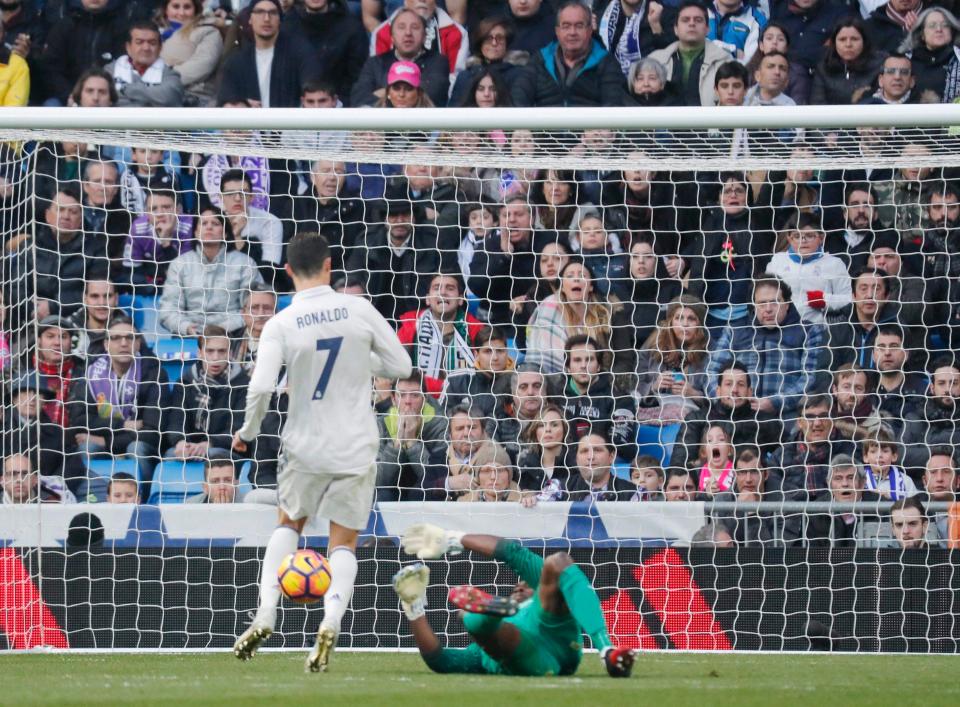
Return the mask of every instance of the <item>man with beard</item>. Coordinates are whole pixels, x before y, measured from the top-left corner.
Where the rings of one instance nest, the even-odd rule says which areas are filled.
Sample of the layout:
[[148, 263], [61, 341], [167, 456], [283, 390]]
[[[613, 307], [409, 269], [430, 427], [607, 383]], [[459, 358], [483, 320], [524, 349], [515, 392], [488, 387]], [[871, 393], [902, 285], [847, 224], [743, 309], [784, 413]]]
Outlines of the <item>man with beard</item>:
[[925, 214], [925, 226], [921, 245], [912, 247], [906, 255], [910, 260], [920, 259], [915, 268], [925, 280], [939, 280], [944, 310], [936, 313], [936, 324], [931, 320], [934, 330], [940, 333], [944, 341], [953, 349], [960, 347], [960, 196], [954, 187], [945, 182], [941, 182], [929, 192]]
[[853, 273], [853, 303], [828, 319], [829, 325], [827, 340], [828, 344], [823, 353], [822, 367], [836, 370], [846, 364], [853, 363], [864, 368], [870, 368], [873, 364], [873, 350], [879, 325], [897, 322], [898, 310], [897, 303], [890, 301], [890, 285], [887, 273], [882, 270], [865, 267]]
[[826, 251], [841, 258], [852, 271], [863, 265], [873, 243], [875, 233], [881, 229], [878, 219], [878, 212], [876, 208], [876, 197], [869, 182], [854, 182], [848, 183], [844, 191], [844, 200], [843, 211], [844, 229], [828, 233], [825, 245]]
[[960, 366], [953, 358], [945, 357], [934, 362], [931, 367], [931, 377], [926, 402], [922, 411], [914, 414], [908, 419], [903, 436], [905, 451], [903, 466], [908, 469], [922, 467], [926, 460], [928, 447], [938, 445], [960, 445], [960, 371]]
[[[923, 484], [923, 491], [917, 495], [917, 499], [925, 503], [935, 502], [956, 503], [958, 499], [958, 477], [954, 455], [954, 451], [952, 447], [944, 445], [931, 448], [922, 478]], [[932, 513], [932, 519], [935, 524], [940, 538], [949, 539], [949, 513]]]
[[670, 467], [688, 468], [690, 460], [697, 458], [704, 431], [713, 422], [729, 423], [733, 430], [732, 444], [736, 447], [746, 444], [759, 446], [762, 459], [781, 443], [782, 425], [779, 414], [754, 409], [754, 404], [757, 400], [750, 379], [750, 374], [744, 364], [738, 361], [731, 361], [719, 371], [715, 394], [709, 397], [706, 410], [698, 410], [688, 415], [682, 424], [677, 443], [673, 446]]
[[613, 378], [608, 371], [601, 370], [600, 351], [597, 341], [586, 335], [576, 335], [567, 339], [565, 346], [565, 366], [566, 378], [564, 390], [563, 407], [569, 430], [568, 442], [572, 446], [592, 430], [601, 429], [609, 430], [609, 435], [619, 457], [630, 462], [636, 457], [637, 449], [636, 440], [637, 434], [636, 403], [632, 396], [615, 394], [613, 390]]
[[879, 375], [877, 394], [880, 400], [879, 413], [897, 437], [902, 433], [906, 419], [922, 410], [926, 389], [926, 382], [921, 374], [909, 370], [910, 352], [904, 349], [905, 337], [903, 328], [894, 323], [880, 325], [873, 347], [873, 364]]
[[800, 406], [800, 415], [797, 421], [797, 431], [772, 458], [771, 465], [771, 476], [779, 478], [785, 497], [789, 500], [808, 500], [828, 487], [827, 480], [833, 457], [842, 454], [853, 455], [854, 444], [837, 434], [831, 412], [834, 403], [830, 395], [806, 396]]
[[925, 549], [929, 546], [926, 539], [929, 522], [926, 510], [922, 502], [915, 497], [911, 497], [898, 500], [890, 508], [890, 526], [892, 535], [901, 549]]
[[576, 466], [579, 473], [571, 477], [568, 483], [569, 500], [574, 501], [630, 501], [637, 488], [630, 482], [619, 478], [613, 474], [612, 466], [616, 457], [616, 446], [602, 430], [592, 429], [580, 438], [576, 448]]
[[[782, 501], [782, 494], [769, 484], [769, 471], [763, 463], [758, 448], [749, 445], [738, 449], [734, 470], [734, 481], [731, 490], [713, 495], [714, 501], [747, 503], [762, 502], [774, 503]], [[743, 511], [731, 512], [713, 512], [714, 522], [720, 522], [731, 531], [732, 538], [739, 545], [759, 545], [772, 544], [777, 537], [776, 530], [779, 518], [774, 514]]]
[[[833, 461], [828, 473], [828, 489], [816, 495], [813, 500], [819, 502], [847, 503], [880, 501], [876, 493], [865, 489], [865, 473], [863, 468], [854, 463], [849, 455], [837, 455]], [[856, 547], [857, 524], [868, 520], [876, 520], [876, 517], [865, 518], [853, 513], [819, 513], [808, 515], [805, 536], [809, 547]], [[786, 541], [800, 539], [802, 530], [802, 519], [799, 515], [786, 518], [784, 533]]]

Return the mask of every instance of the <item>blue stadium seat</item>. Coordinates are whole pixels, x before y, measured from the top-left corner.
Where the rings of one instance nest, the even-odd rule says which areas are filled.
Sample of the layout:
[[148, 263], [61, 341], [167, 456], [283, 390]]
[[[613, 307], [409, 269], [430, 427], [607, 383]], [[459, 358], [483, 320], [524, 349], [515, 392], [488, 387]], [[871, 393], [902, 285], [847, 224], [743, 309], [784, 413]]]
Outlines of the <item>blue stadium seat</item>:
[[292, 301], [293, 297], [292, 295], [282, 295], [277, 298], [277, 312], [281, 311], [290, 305]]
[[109, 479], [116, 473], [127, 473], [131, 475], [139, 481], [140, 477], [140, 469], [137, 460], [131, 457], [118, 457], [113, 458], [90, 459], [87, 464], [89, 474]]
[[158, 339], [154, 346], [154, 350], [162, 365], [164, 370], [167, 374], [171, 387], [181, 379], [185, 364], [198, 358], [199, 350], [197, 338], [168, 337]]
[[631, 473], [631, 464], [618, 458], [615, 461], [613, 467], [613, 472], [616, 477], [629, 481]]
[[467, 309], [468, 313], [474, 316], [477, 316], [482, 300], [476, 295], [469, 291], [466, 296]]
[[650, 425], [639, 425], [637, 435], [638, 455], [650, 455], [660, 460], [662, 466], [668, 463], [672, 453], [672, 449], [680, 430], [681, 425], [678, 423], [664, 426]]
[[203, 462], [187, 462], [172, 460], [162, 460], [155, 469], [148, 503], [152, 504], [165, 503], [183, 503], [186, 498], [203, 492], [204, 466]]

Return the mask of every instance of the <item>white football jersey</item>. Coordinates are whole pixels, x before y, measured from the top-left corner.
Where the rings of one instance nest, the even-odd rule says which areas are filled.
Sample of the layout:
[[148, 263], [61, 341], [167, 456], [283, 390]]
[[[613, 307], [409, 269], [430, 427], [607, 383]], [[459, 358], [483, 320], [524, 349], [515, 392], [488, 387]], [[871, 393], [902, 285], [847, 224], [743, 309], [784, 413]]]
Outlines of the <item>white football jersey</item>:
[[261, 335], [256, 362], [248, 390], [244, 423], [239, 433], [243, 440], [250, 442], [258, 435], [281, 369], [285, 365], [289, 406], [282, 436], [285, 462], [298, 470], [320, 473], [367, 473], [376, 458], [379, 446], [379, 434], [371, 402], [373, 376], [400, 378], [411, 375], [412, 363], [407, 352], [388, 323], [366, 299], [334, 292], [328, 285], [297, 292], [289, 306], [268, 321]]

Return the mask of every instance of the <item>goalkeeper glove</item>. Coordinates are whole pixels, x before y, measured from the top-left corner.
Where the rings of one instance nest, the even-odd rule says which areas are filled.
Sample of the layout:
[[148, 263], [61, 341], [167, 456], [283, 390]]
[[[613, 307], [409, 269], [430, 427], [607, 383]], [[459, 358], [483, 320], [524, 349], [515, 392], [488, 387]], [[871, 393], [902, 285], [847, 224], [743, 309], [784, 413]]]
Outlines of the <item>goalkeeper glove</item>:
[[636, 655], [636, 651], [626, 648], [609, 646], [600, 654], [610, 677], [620, 677], [625, 678], [630, 677], [635, 659]]
[[409, 554], [414, 555], [421, 559], [437, 559], [448, 553], [456, 554], [462, 552], [463, 548], [461, 540], [465, 533], [457, 531], [447, 530], [435, 525], [426, 523], [418, 523], [408, 527], [403, 536], [402, 543], [403, 549]]

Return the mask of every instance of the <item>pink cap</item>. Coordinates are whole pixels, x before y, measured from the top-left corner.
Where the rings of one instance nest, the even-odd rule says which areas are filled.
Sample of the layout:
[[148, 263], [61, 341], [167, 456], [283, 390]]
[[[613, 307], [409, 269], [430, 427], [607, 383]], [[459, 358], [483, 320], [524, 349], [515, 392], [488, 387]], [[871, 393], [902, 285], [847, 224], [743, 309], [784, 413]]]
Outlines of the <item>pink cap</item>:
[[399, 61], [392, 64], [389, 70], [387, 78], [387, 86], [391, 85], [397, 82], [404, 82], [409, 84], [415, 88], [419, 88], [421, 81], [421, 73], [419, 68], [415, 63], [407, 61]]

